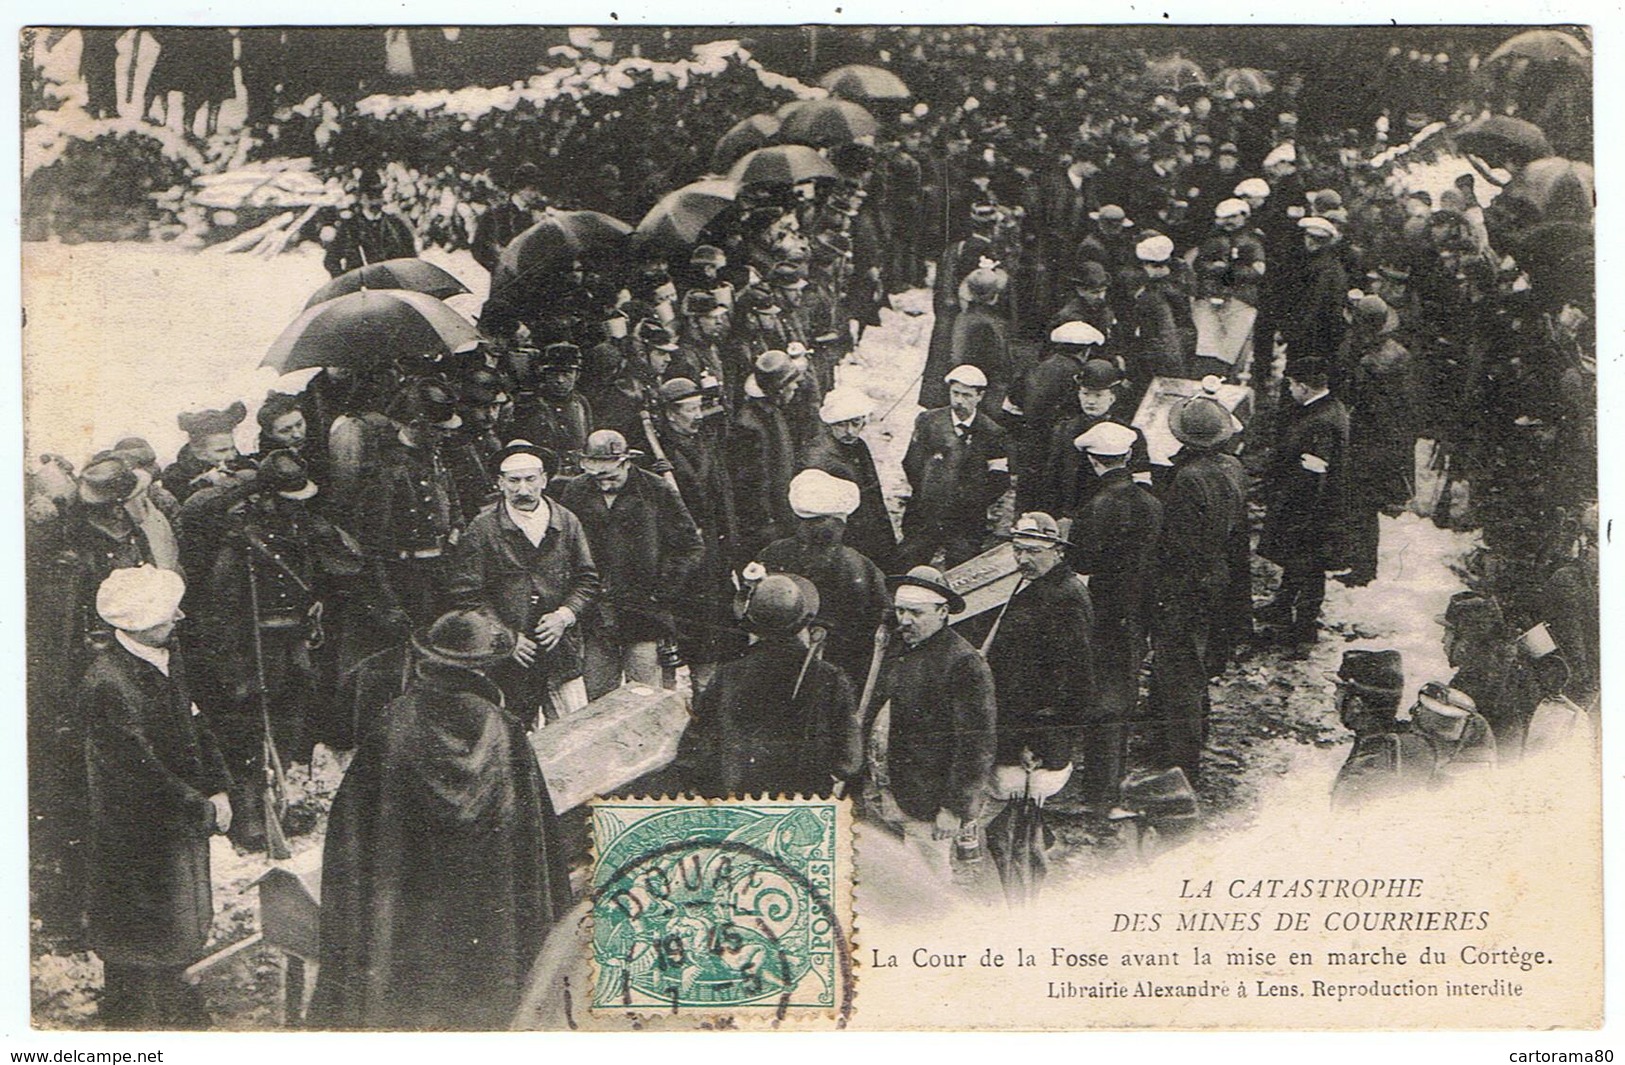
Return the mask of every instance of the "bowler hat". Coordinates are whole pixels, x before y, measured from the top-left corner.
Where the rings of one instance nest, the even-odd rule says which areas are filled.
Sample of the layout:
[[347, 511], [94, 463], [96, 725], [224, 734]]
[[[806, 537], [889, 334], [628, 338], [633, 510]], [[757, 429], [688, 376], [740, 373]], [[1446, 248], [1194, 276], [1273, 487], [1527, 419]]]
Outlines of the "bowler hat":
[[982, 303], [992, 303], [1004, 292], [1009, 280], [1008, 274], [1001, 270], [978, 268], [966, 276], [961, 288], [960, 297]]
[[759, 356], [756, 360], [751, 378], [755, 380], [759, 388], [769, 393], [776, 393], [792, 381], [798, 378], [802, 371], [802, 366], [784, 351], [770, 350]]
[[1206, 396], [1192, 396], [1173, 408], [1168, 417], [1169, 429], [1176, 439], [1188, 446], [1207, 449], [1218, 447], [1230, 439], [1234, 432], [1234, 419], [1221, 403]]
[[760, 284], [752, 284], [740, 292], [736, 299], [736, 306], [741, 312], [755, 314], [778, 314], [781, 309], [777, 298], [768, 286]]
[[692, 379], [685, 377], [675, 377], [667, 380], [660, 385], [659, 394], [661, 402], [665, 404], [673, 404], [692, 397], [703, 396], [704, 392]]
[[1372, 702], [1397, 704], [1404, 690], [1404, 679], [1401, 653], [1396, 650], [1351, 650], [1344, 652], [1338, 671], [1324, 674], [1327, 678]]
[[710, 291], [702, 289], [692, 289], [684, 295], [681, 308], [683, 314], [695, 317], [701, 317], [717, 311], [721, 306], [716, 296]]
[[792, 634], [797, 632], [816, 616], [821, 606], [819, 593], [813, 582], [797, 574], [772, 574], [762, 579], [755, 587], [745, 610], [744, 620], [751, 629], [764, 634]]
[[1083, 367], [1074, 377], [1074, 383], [1078, 388], [1093, 391], [1100, 391], [1115, 387], [1122, 379], [1122, 375], [1115, 363], [1104, 359], [1090, 359], [1084, 363]]
[[495, 664], [510, 657], [516, 645], [515, 634], [493, 615], [483, 609], [457, 609], [441, 615], [424, 634], [414, 634], [412, 640], [414, 647], [427, 657], [451, 664], [474, 668]]
[[949, 614], [958, 614], [966, 608], [965, 600], [949, 586], [945, 577], [941, 571], [928, 565], [914, 566], [906, 575], [888, 577], [888, 582], [894, 592], [901, 587], [918, 587], [935, 593], [943, 597], [947, 604]]

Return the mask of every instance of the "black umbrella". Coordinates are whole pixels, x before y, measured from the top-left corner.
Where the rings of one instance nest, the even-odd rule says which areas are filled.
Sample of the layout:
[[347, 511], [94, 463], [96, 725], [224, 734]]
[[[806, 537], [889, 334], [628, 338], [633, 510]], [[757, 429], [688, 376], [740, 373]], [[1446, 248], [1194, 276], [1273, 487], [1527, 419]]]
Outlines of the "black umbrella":
[[780, 128], [780, 121], [777, 116], [769, 114], [754, 114], [733, 126], [718, 139], [711, 161], [713, 173], [724, 173], [742, 157], [750, 152], [773, 144]]
[[368, 369], [382, 359], [414, 355], [442, 355], [462, 350], [477, 342], [478, 336], [473, 324], [433, 296], [411, 290], [361, 290], [311, 306], [299, 315], [275, 341], [260, 364], [284, 373], [313, 367], [334, 366]]
[[878, 122], [868, 110], [850, 100], [832, 99], [802, 101], [783, 112], [778, 138], [781, 143], [824, 147], [850, 143], [864, 137], [873, 137], [878, 129]]
[[730, 179], [742, 186], [761, 184], [794, 184], [804, 180], [837, 178], [838, 173], [832, 165], [813, 148], [802, 145], [781, 145], [753, 151], [738, 161], [729, 174]]
[[531, 293], [546, 287], [550, 276], [569, 271], [574, 261], [589, 259], [610, 263], [619, 262], [628, 245], [632, 227], [610, 216], [594, 211], [556, 212], [522, 232], [503, 248], [491, 279], [490, 294], [512, 301], [520, 293]]
[[1480, 156], [1492, 166], [1518, 165], [1551, 156], [1553, 152], [1550, 143], [1542, 130], [1535, 123], [1505, 115], [1486, 115], [1472, 121], [1455, 136], [1456, 144], [1463, 150]]
[[340, 296], [363, 290], [407, 290], [423, 293], [441, 300], [470, 291], [461, 281], [444, 269], [418, 258], [400, 258], [373, 263], [336, 276], [319, 288], [307, 302], [306, 309]]
[[842, 99], [862, 101], [911, 99], [912, 94], [907, 85], [896, 75], [887, 69], [866, 65], [849, 65], [832, 70], [820, 79], [820, 85]]

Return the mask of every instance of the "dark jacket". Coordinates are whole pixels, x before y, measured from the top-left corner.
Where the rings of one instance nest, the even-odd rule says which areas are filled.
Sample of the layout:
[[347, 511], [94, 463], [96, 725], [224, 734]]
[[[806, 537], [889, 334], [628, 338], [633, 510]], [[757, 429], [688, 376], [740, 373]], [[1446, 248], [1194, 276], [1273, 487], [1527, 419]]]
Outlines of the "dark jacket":
[[955, 318], [950, 339], [951, 364], [948, 369], [961, 365], [974, 365], [984, 373], [989, 383], [987, 396], [992, 396], [990, 409], [998, 409], [1011, 380], [1011, 363], [1008, 332], [1010, 327], [1008, 318], [994, 308], [981, 304], [973, 303]]
[[1009, 488], [1010, 476], [1005, 431], [979, 410], [971, 423], [968, 437], [962, 439], [954, 429], [951, 410], [945, 407], [922, 412], [918, 417], [902, 464], [912, 492], [903, 520], [906, 535], [927, 534], [932, 530], [986, 530], [988, 508]]
[[502, 250], [516, 237], [535, 223], [537, 217], [530, 209], [521, 207], [510, 199], [491, 205], [479, 218], [470, 250], [476, 262], [490, 272], [494, 272]]
[[1330, 360], [1337, 352], [1347, 327], [1344, 314], [1349, 286], [1342, 259], [1343, 249], [1337, 244], [1311, 254], [1298, 284], [1285, 290], [1280, 311], [1282, 318], [1280, 330], [1290, 357], [1313, 356]]
[[1047, 770], [1061, 769], [1071, 762], [1073, 749], [1083, 725], [1099, 716], [1092, 637], [1096, 622], [1089, 589], [1063, 560], [1046, 574], [1019, 590], [1010, 601], [987, 656], [997, 695], [997, 743], [995, 759], [998, 765], [1020, 765], [1023, 749], [1030, 749]]
[[588, 435], [596, 425], [593, 407], [579, 392], [572, 391], [564, 400], [553, 400], [537, 392], [521, 392], [516, 402], [511, 432], [512, 438], [526, 440], [554, 451], [559, 457], [561, 471], [574, 472], [580, 468], [577, 454], [584, 446]]
[[745, 544], [753, 551], [789, 533], [794, 524], [794, 516], [789, 507], [788, 488], [797, 468], [794, 438], [785, 411], [769, 398], [747, 397], [741, 405], [729, 441], [728, 464], [734, 479], [735, 509]]
[[[543, 615], [566, 606], [580, 619], [599, 596], [602, 584], [584, 530], [575, 515], [559, 503], [550, 502], [549, 528], [538, 546], [533, 546], [509, 516], [505, 504], [497, 504], [473, 519], [446, 563], [445, 576], [447, 596], [454, 606], [487, 606], [509, 627], [528, 634]], [[573, 624], [552, 651], [538, 653], [538, 664], [552, 680], [567, 680], [582, 675], [582, 626]]]
[[885, 572], [890, 572], [895, 559], [897, 539], [887, 510], [876, 464], [868, 443], [860, 438], [849, 444], [839, 442], [825, 426], [800, 460], [802, 468], [815, 468], [857, 484], [860, 492], [858, 508], [848, 517], [843, 543], [866, 556]]
[[430, 660], [417, 664], [409, 690], [393, 703], [363, 741], [332, 805], [323, 857], [321, 967], [311, 1013], [317, 1027], [415, 1030], [507, 1028], [547, 931], [571, 903], [567, 867], [545, 783], [519, 721], [502, 709], [502, 692], [481, 674]]
[[227, 790], [232, 780], [206, 721], [195, 713], [181, 655], [171, 653], [169, 677], [116, 642], [97, 651], [80, 685], [78, 705], [88, 726], [86, 761], [89, 776], [90, 820], [89, 943], [106, 963], [151, 966], [183, 966], [200, 957], [213, 918], [208, 847], [215, 814], [208, 797]]
[[332, 277], [369, 264], [391, 259], [417, 257], [418, 251], [414, 235], [408, 223], [398, 215], [386, 210], [376, 219], [366, 218], [358, 209], [341, 213], [333, 239], [327, 246], [323, 264]]
[[1428, 787], [1433, 784], [1439, 757], [1435, 746], [1425, 734], [1410, 731], [1408, 726], [1396, 726], [1394, 731], [1357, 736], [1333, 784], [1331, 799], [1335, 808], [1355, 808], [1369, 801], [1375, 801]]
[[1353, 351], [1351, 372], [1346, 379], [1343, 394], [1348, 410], [1350, 492], [1374, 505], [1403, 505], [1413, 495], [1414, 451], [1424, 403], [1423, 388], [1413, 356], [1395, 340], [1385, 336], [1363, 351]]
[[795, 641], [775, 636], [753, 646], [742, 659], [723, 664], [695, 703], [692, 717], [680, 741], [676, 767], [683, 786], [702, 796], [829, 795], [833, 781], [854, 778], [862, 764], [861, 731], [854, 685], [843, 671], [826, 661], [813, 659], [801, 676], [807, 649]]
[[842, 543], [830, 542], [818, 523], [808, 522], [798, 527], [796, 537], [778, 540], [766, 547], [757, 558], [770, 573], [792, 573], [811, 580], [820, 593], [820, 606], [816, 623], [828, 629], [824, 658], [843, 669], [856, 686], [864, 683], [872, 655], [875, 629], [883, 622], [891, 605], [884, 574], [873, 561]]
[[362, 480], [354, 512], [355, 530], [368, 555], [381, 561], [397, 561], [421, 552], [446, 551], [452, 531], [462, 527], [464, 520], [456, 483], [437, 446], [407, 446], [397, 436], [381, 442], [374, 469]]
[[648, 641], [672, 636], [669, 603], [680, 598], [701, 560], [703, 548], [698, 529], [676, 490], [658, 475], [634, 467], [611, 508], [591, 477], [585, 475], [568, 480], [558, 493], [559, 500], [580, 520], [597, 565], [602, 585], [600, 595], [581, 621], [590, 628], [622, 642]]
[[[1079, 412], [1067, 421], [1051, 430], [1043, 471], [1034, 490], [1032, 505], [1058, 518], [1071, 517], [1076, 520], [1087, 507], [1100, 482], [1086, 456], [1077, 449], [1074, 440], [1096, 424], [1106, 420], [1127, 425], [1127, 419], [1114, 411], [1098, 418]], [[1130, 453], [1128, 469], [1131, 474], [1149, 473], [1151, 469], [1147, 444], [1143, 432], [1135, 428], [1135, 440]]]
[[1131, 291], [1128, 313], [1123, 324], [1120, 349], [1125, 358], [1129, 376], [1142, 383], [1155, 376], [1180, 376], [1184, 371], [1187, 352], [1186, 333], [1181, 328], [1181, 317], [1189, 318], [1188, 304], [1178, 309], [1175, 302], [1183, 298], [1169, 286], [1144, 279]]
[[1258, 307], [1265, 270], [1266, 255], [1261, 235], [1248, 229], [1231, 232], [1216, 228], [1202, 242], [1197, 251], [1195, 267], [1200, 283], [1197, 296], [1237, 299], [1253, 307]]
[[1245, 535], [1247, 524], [1245, 476], [1238, 459], [1227, 453], [1186, 448], [1176, 455], [1172, 479], [1163, 494], [1163, 519], [1157, 554], [1154, 601], [1162, 611], [1175, 616], [1197, 611], [1213, 616], [1220, 611], [1236, 565], [1234, 546], [1238, 535]]
[[913, 648], [895, 638], [884, 660], [871, 706], [876, 711], [889, 701], [891, 705], [887, 763], [890, 788], [902, 812], [917, 821], [931, 821], [942, 808], [965, 820], [979, 813], [992, 766], [995, 747], [995, 698], [992, 674], [979, 652], [952, 628], [946, 627]]
[[1069, 552], [1068, 561], [1078, 573], [1089, 575], [1089, 590], [1096, 614], [1096, 644], [1135, 645], [1143, 644], [1157, 549], [1163, 522], [1163, 504], [1147, 488], [1133, 481], [1128, 468], [1109, 471], [1098, 480], [1099, 488], [1076, 518], [1070, 537], [1075, 547]]
[[[1305, 406], [1295, 404], [1284, 415], [1282, 433], [1262, 476], [1267, 515], [1257, 548], [1260, 555], [1283, 566], [1292, 561], [1317, 560], [1328, 569], [1336, 568], [1342, 559], [1347, 505], [1349, 417], [1341, 402], [1329, 394]], [[1305, 455], [1317, 456], [1329, 465], [1324, 474], [1313, 473], [1302, 466]]]

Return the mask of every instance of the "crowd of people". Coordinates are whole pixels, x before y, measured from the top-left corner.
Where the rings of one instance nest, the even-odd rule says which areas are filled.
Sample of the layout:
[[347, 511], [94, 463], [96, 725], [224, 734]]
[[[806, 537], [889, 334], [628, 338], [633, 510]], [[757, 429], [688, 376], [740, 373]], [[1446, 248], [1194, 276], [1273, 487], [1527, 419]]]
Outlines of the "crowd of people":
[[[1414, 718], [1431, 766], [1516, 756], [1540, 699], [1596, 692], [1594, 299], [1579, 263], [1523, 255], [1531, 226], [1573, 223], [1514, 196], [1483, 206], [1487, 167], [1437, 197], [1394, 189], [1371, 164], [1387, 133], [1302, 135], [1291, 85], [1260, 80], [1217, 91], [1151, 92], [1045, 129], [1034, 116], [1067, 109], [1058, 76], [1045, 109], [962, 107], [823, 148], [827, 174], [744, 188], [688, 245], [583, 239], [539, 260], [510, 247], [569, 220], [543, 208], [538, 171], [523, 168], [478, 227], [475, 258], [494, 273], [477, 343], [453, 352], [378, 350], [323, 366], [296, 395], [274, 391], [257, 404], [258, 448], [238, 450], [247, 403], [179, 415], [189, 441], [166, 467], [143, 439], [119, 440], [78, 468], [50, 455], [32, 472], [29, 505], [30, 739], [38, 846], [61, 857], [65, 884], [90, 886], [89, 941], [107, 963], [109, 1023], [197, 1023], [175, 972], [194, 958], [207, 927], [207, 833], [224, 832], [241, 848], [277, 846], [265, 781], [324, 745], [357, 751], [329, 821], [318, 1023], [342, 1027], [501, 1027], [545, 930], [569, 903], [569, 861], [524, 733], [555, 726], [628, 681], [658, 687], [686, 664], [694, 713], [665, 782], [701, 794], [851, 794], [947, 882], [996, 807], [1069, 795], [1103, 825], [1132, 815], [1136, 779], [1201, 788], [1211, 686], [1245, 647], [1274, 646], [1301, 658], [1320, 636], [1327, 578], [1362, 586], [1378, 578], [1383, 519], [1416, 504], [1419, 439], [1444, 485], [1433, 520], [1484, 531], [1471, 592], [1451, 602], [1445, 637], [1456, 678], [1423, 690]], [[934, 317], [899, 499], [887, 499], [865, 431], [877, 410], [843, 370], [894, 294], [931, 283]], [[1404, 677], [1393, 655], [1351, 653], [1338, 676], [1340, 708], [1364, 743], [1362, 779], [1415, 773], [1420, 751], [1398, 713]], [[331, 273], [418, 252], [370, 173], [327, 243]], [[968, 620], [954, 569], [1007, 541], [1020, 577], [1008, 604]], [[1154, 456], [1139, 411], [1161, 402], [1178, 451]], [[1272, 597], [1253, 606], [1254, 555], [1281, 569]], [[1540, 626], [1554, 638], [1538, 659], [1514, 638]]]

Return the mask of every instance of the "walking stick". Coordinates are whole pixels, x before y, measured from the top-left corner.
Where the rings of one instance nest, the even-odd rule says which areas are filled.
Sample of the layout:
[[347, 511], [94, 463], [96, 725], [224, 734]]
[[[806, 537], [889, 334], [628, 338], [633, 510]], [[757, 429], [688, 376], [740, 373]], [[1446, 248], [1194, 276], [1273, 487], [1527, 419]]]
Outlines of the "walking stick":
[[[661, 639], [657, 650], [662, 668], [662, 688], [669, 690], [676, 688], [676, 670], [682, 663], [681, 654], [674, 639]], [[669, 462], [655, 429], [651, 413], [646, 406], [640, 408], [639, 413], [645, 436], [655, 459], [669, 466]], [[668, 468], [662, 475], [681, 502], [681, 491], [673, 471]]]
[[819, 654], [827, 635], [827, 630], [816, 628], [809, 630], [809, 640], [808, 647], [799, 671], [791, 696], [791, 703], [798, 697], [800, 689], [811, 663]]
[[1024, 573], [1018, 580], [1009, 597], [1001, 608], [994, 622], [978, 650], [985, 659], [1004, 617], [1015, 597], [1023, 588], [1028, 581]]
[[262, 746], [263, 801], [267, 851], [268, 857], [273, 860], [285, 860], [291, 857], [291, 847], [283, 829], [277, 807], [286, 801], [286, 781], [283, 768], [272, 735], [262, 636], [260, 631], [261, 613], [253, 546], [251, 542], [245, 555], [249, 584], [256, 686], [261, 718]]

